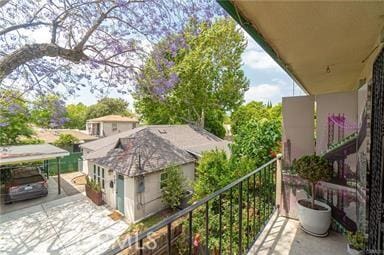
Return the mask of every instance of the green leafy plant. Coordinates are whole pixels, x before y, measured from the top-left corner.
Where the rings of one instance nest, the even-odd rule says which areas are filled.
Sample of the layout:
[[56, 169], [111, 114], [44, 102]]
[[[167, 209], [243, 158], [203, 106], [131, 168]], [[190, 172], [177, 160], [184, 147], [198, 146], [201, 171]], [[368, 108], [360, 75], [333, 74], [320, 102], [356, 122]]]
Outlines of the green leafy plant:
[[95, 180], [91, 179], [88, 175], [86, 178], [86, 184], [88, 187], [96, 192], [101, 192], [101, 187], [99, 183]]
[[164, 203], [168, 205], [172, 210], [179, 206], [184, 195], [184, 189], [185, 179], [180, 168], [176, 166], [171, 166], [166, 168], [163, 174], [164, 178], [161, 182], [162, 199]]
[[311, 189], [312, 196], [311, 203], [311, 207], [315, 209], [315, 188], [316, 184], [320, 181], [325, 181], [329, 180], [332, 176], [333, 172], [333, 168], [332, 167], [327, 160], [322, 157], [315, 155], [306, 155], [297, 160], [294, 160], [293, 165], [293, 170], [302, 178], [308, 181]]
[[20, 144], [24, 143], [20, 139], [22, 138], [26, 139], [31, 137], [33, 135], [33, 131], [30, 125], [29, 109], [26, 101], [23, 97], [21, 92], [14, 90], [10, 90], [0, 89], [0, 146]]
[[[243, 96], [249, 86], [249, 82], [242, 69], [242, 60], [241, 56], [246, 47], [246, 39], [233, 20], [225, 18], [212, 23], [198, 23], [193, 18], [180, 34], [174, 34], [154, 45], [153, 52], [146, 60], [136, 82], [141, 86], [137, 86], [133, 95], [135, 99], [135, 109], [148, 124], [173, 124], [190, 123], [203, 128], [220, 137], [225, 137], [225, 130], [223, 124], [226, 112], [231, 112], [237, 109], [243, 102]], [[161, 57], [157, 52], [162, 52], [164, 48], [173, 43], [175, 39], [184, 41], [186, 47]]]
[[58, 139], [54, 142], [54, 146], [55, 145], [62, 148], [66, 148], [70, 146], [79, 142], [79, 139], [70, 134], [60, 134]]
[[347, 239], [349, 243], [352, 248], [360, 251], [364, 249], [365, 245], [365, 237], [363, 232], [359, 231], [358, 231], [354, 233], [352, 232], [348, 232], [347, 235]]

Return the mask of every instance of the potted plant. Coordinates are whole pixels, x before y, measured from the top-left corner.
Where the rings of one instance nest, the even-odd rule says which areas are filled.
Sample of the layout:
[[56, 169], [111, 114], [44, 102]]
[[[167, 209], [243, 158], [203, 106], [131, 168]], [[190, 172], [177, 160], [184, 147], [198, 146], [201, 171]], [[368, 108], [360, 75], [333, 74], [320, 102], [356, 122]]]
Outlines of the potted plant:
[[302, 199], [297, 201], [299, 221], [304, 231], [315, 236], [325, 236], [328, 234], [328, 230], [331, 223], [331, 210], [330, 206], [315, 199], [315, 187], [318, 182], [328, 180], [332, 177], [333, 169], [327, 160], [317, 155], [307, 155], [293, 162], [293, 168], [299, 176], [308, 182], [311, 190], [311, 199]]
[[87, 175], [85, 188], [87, 197], [88, 197], [98, 206], [103, 204], [102, 195], [100, 184], [96, 182], [97, 181], [90, 179]]
[[347, 250], [350, 255], [358, 255], [363, 254], [363, 252], [365, 245], [365, 238], [364, 233], [360, 232], [362, 231], [358, 231], [354, 233], [352, 232], [348, 232], [347, 235], [348, 244], [347, 245]]

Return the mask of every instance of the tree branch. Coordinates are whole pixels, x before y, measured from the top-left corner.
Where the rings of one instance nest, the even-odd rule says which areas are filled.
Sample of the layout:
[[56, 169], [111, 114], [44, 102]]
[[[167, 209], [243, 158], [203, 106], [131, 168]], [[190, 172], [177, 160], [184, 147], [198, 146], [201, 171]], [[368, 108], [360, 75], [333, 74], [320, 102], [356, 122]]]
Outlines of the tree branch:
[[42, 43], [44, 44], [36, 44], [26, 45], [10, 54], [6, 56], [0, 60], [0, 82], [8, 75], [18, 67], [31, 61], [37, 59], [47, 56], [48, 57], [60, 57], [75, 63], [78, 63], [82, 60], [87, 60], [88, 58], [83, 51], [79, 50], [66, 49], [54, 44]]
[[113, 10], [119, 6], [113, 6], [104, 13], [103, 12], [100, 16], [92, 26], [86, 33], [82, 39], [75, 47], [76, 50], [82, 49], [95, 30], [96, 30], [107, 17], [109, 13]]
[[1, 8], [9, 2], [11, 0], [0, 0], [0, 8]]
[[50, 25], [49, 23], [43, 22], [31, 22], [33, 23], [28, 23], [15, 25], [4, 29], [5, 30], [0, 31], [0, 36], [10, 32], [13, 31], [24, 28], [28, 28], [43, 25]]

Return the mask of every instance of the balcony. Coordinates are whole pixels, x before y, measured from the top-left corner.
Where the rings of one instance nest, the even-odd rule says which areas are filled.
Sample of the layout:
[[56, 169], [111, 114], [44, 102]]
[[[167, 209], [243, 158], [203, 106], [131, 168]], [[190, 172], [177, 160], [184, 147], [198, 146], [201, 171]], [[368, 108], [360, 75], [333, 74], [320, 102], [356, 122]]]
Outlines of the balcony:
[[328, 237], [322, 238], [313, 237], [303, 232], [300, 228], [298, 221], [280, 216], [278, 210], [281, 199], [282, 178], [281, 169], [281, 157], [272, 160], [252, 172], [201, 200], [195, 202], [191, 205], [150, 228], [127, 240], [121, 240], [103, 254], [280, 254], [341, 254], [346, 254], [346, 241], [342, 235], [331, 231]]
[[331, 231], [327, 237], [323, 238], [319, 238], [308, 235], [302, 230], [301, 230], [299, 222], [296, 220], [280, 216], [276, 213], [272, 219], [268, 223], [266, 227], [249, 251], [248, 254], [268, 255], [272, 254], [285, 255], [308, 255], [306, 254], [316, 255], [333, 254], [342, 255], [347, 254], [346, 250], [347, 244], [345, 239], [341, 234]]

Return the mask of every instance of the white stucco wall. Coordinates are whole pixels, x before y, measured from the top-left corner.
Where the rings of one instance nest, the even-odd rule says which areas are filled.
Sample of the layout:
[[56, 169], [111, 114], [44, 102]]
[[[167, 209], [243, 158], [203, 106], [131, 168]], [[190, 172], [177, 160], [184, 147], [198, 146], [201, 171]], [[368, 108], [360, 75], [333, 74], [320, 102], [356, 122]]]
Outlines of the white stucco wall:
[[[139, 193], [135, 192], [135, 199], [136, 205], [134, 214], [135, 216], [135, 221], [138, 221], [147, 217], [165, 208], [166, 207], [162, 201], [162, 195], [160, 187], [160, 176], [163, 171], [159, 171], [151, 174], [145, 175], [144, 181], [145, 185], [145, 190], [143, 193]], [[184, 176], [186, 180], [186, 184], [191, 184], [194, 179], [195, 167], [195, 163], [189, 163], [181, 166]], [[139, 179], [134, 177], [135, 181], [135, 191], [137, 190]], [[188, 189], [192, 189], [189, 186]]]
[[[138, 189], [139, 177], [132, 177], [124, 176], [124, 215], [129, 222], [137, 222], [165, 208], [165, 206], [161, 200], [162, 196], [160, 186], [160, 178], [162, 171], [159, 171], [151, 174], [145, 175], [144, 180], [145, 191], [141, 193], [137, 193]], [[106, 204], [112, 208], [116, 209], [116, 181], [118, 173], [114, 171], [109, 172], [107, 168], [103, 167], [105, 170], [105, 178], [104, 176], [105, 186], [103, 190], [103, 199]], [[186, 184], [190, 184], [193, 182], [195, 173], [195, 163], [190, 163], [181, 166], [184, 176], [186, 180]], [[91, 178], [93, 175], [93, 168], [94, 164], [90, 161], [88, 161], [88, 173]], [[113, 183], [113, 188], [110, 187], [111, 180]], [[191, 190], [191, 187], [187, 188]]]
[[87, 175], [89, 174], [89, 170], [88, 166], [89, 168], [88, 164], [88, 160], [83, 159], [82, 162], [83, 166], [82, 167], [82, 172]]
[[124, 189], [125, 193], [124, 204], [125, 211], [124, 214], [128, 221], [131, 222], [135, 222], [136, 217], [135, 216], [135, 210], [136, 206], [135, 199], [135, 185], [134, 178], [131, 178], [127, 176], [124, 176]]
[[[103, 136], [108, 136], [116, 134], [133, 129], [133, 124], [135, 123], [127, 122], [103, 122], [101, 126], [101, 134], [105, 135]], [[117, 123], [117, 129], [115, 130], [112, 129], [112, 123]]]

